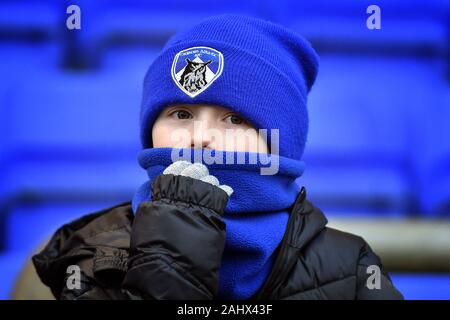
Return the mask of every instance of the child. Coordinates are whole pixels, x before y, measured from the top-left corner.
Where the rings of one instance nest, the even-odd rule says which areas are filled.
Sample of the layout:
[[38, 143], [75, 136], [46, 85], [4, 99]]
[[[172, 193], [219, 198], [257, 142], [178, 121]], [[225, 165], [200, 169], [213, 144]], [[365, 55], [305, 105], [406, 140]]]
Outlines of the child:
[[[299, 187], [304, 166], [301, 160], [308, 132], [307, 96], [317, 76], [318, 59], [314, 50], [303, 38], [278, 25], [254, 18], [232, 15], [224, 15], [210, 18], [172, 37], [150, 67], [145, 78], [141, 114], [141, 138], [144, 148], [139, 156], [139, 163], [147, 172], [149, 180], [139, 188], [131, 201], [83, 217], [59, 228], [43, 251], [33, 257], [33, 262], [41, 279], [59, 299], [403, 299], [382, 268], [380, 261], [363, 238], [326, 227], [327, 220], [321, 211], [307, 200], [305, 187]], [[71, 275], [66, 269], [74, 264], [81, 269], [81, 286], [73, 288], [67, 285]], [[381, 271], [373, 285], [369, 268]]]

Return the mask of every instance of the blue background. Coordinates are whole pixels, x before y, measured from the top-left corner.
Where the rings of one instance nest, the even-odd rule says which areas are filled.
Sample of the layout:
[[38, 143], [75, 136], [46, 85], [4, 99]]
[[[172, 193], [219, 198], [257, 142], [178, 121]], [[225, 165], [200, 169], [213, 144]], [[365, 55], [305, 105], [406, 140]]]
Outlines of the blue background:
[[[269, 19], [294, 29], [311, 41], [321, 57], [319, 75], [310, 96], [310, 132], [305, 153], [306, 169], [303, 182], [311, 199], [329, 216], [352, 215], [356, 216], [437, 219], [450, 219], [450, 5], [448, 1], [329, 1], [267, 0], [198, 2], [177, 0], [127, 1], [114, 0], [78, 1], [0, 1], [0, 298], [7, 298], [18, 272], [30, 253], [60, 225], [84, 214], [131, 199], [137, 187], [145, 181], [145, 172], [137, 165], [137, 154], [140, 149], [138, 119], [142, 81], [147, 68], [170, 35], [202, 18], [215, 14], [233, 12]], [[407, 298], [450, 299], [450, 274], [422, 274], [392, 273], [393, 280]], [[68, 4], [78, 4], [81, 9], [81, 30], [68, 30], [65, 25]], [[381, 6], [381, 30], [368, 30], [366, 9], [371, 3]]]

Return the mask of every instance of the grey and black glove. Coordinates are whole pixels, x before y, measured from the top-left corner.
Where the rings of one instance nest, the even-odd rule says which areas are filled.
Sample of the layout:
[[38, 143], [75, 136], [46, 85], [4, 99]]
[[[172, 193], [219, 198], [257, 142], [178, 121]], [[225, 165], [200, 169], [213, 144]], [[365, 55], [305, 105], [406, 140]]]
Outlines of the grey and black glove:
[[173, 163], [168, 167], [164, 170], [163, 174], [168, 174], [179, 175], [189, 177], [203, 181], [211, 184], [220, 188], [225, 191], [229, 197], [233, 194], [233, 189], [227, 185], [220, 185], [218, 179], [214, 176], [209, 174], [208, 168], [204, 165], [200, 163], [191, 163], [187, 161], [180, 160]]

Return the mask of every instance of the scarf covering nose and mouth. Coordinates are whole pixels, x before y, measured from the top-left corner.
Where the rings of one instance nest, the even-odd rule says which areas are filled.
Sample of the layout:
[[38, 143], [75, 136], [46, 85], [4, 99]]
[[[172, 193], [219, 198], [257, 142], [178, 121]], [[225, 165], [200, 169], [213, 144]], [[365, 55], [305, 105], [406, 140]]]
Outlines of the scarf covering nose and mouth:
[[[226, 184], [233, 188], [234, 192], [228, 201], [223, 217], [226, 224], [226, 242], [219, 274], [219, 288], [218, 299], [248, 299], [262, 286], [270, 271], [276, 258], [277, 248], [281, 242], [285, 232], [289, 215], [289, 208], [293, 205], [300, 190], [300, 186], [295, 182], [302, 174], [304, 170], [304, 162], [279, 156], [264, 154], [264, 159], [259, 157], [260, 154], [245, 152], [229, 152], [201, 149], [150, 148], [142, 150], [138, 157], [139, 163], [147, 172], [149, 180], [139, 187], [132, 200], [132, 207], [135, 214], [140, 203], [144, 201], [151, 201], [151, 184], [168, 166], [179, 159], [172, 159], [172, 153], [175, 149], [178, 155], [183, 155], [185, 160], [190, 158], [190, 162], [201, 162], [207, 166], [210, 174], [218, 178], [220, 184]], [[266, 162], [268, 156], [271, 160], [273, 165], [277, 160], [278, 172], [274, 175], [261, 175], [261, 168], [271, 166]], [[208, 156], [217, 159], [218, 155], [222, 161], [218, 163], [209, 164]], [[256, 156], [255, 164], [249, 163], [251, 156]], [[245, 159], [244, 163], [237, 163], [237, 159]], [[234, 159], [233, 163], [226, 163], [230, 159]]]

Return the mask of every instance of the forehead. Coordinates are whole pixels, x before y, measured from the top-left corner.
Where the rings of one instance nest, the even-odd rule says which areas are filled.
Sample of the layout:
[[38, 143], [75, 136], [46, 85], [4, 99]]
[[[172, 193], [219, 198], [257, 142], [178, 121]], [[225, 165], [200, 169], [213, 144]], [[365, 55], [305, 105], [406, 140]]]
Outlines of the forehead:
[[194, 109], [197, 110], [202, 109], [206, 110], [207, 109], [211, 110], [224, 111], [231, 111], [230, 109], [219, 105], [209, 104], [189, 104], [181, 103], [179, 104], [173, 104], [166, 106], [166, 110], [168, 108], [174, 109], [172, 108], [182, 107], [190, 109]]

